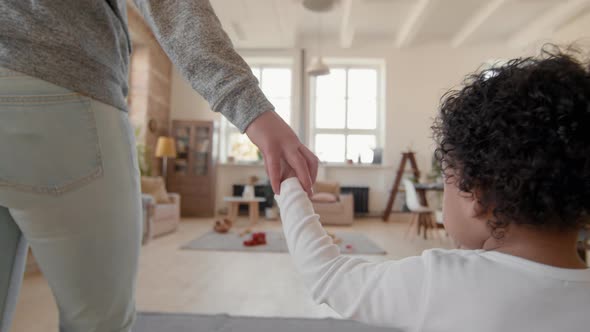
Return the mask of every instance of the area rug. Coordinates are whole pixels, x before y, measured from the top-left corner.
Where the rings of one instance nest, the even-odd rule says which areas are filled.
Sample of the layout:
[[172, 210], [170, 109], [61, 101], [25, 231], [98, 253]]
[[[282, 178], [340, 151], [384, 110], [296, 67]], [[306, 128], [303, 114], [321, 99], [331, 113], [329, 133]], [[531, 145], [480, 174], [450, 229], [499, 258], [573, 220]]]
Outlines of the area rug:
[[[182, 247], [182, 249], [213, 251], [233, 251], [256, 252], [271, 252], [284, 253], [288, 252], [286, 241], [282, 232], [274, 231], [266, 231], [267, 244], [253, 247], [247, 247], [243, 245], [243, 241], [247, 239], [249, 235], [241, 237], [236, 233], [231, 232], [224, 234], [220, 234], [212, 231], [193, 240]], [[342, 254], [374, 255], [383, 255], [387, 252], [381, 248], [366, 236], [362, 234], [351, 232], [343, 232], [334, 234], [342, 240], [339, 244]]]
[[395, 332], [399, 330], [371, 326], [347, 320], [327, 319], [276, 318], [252, 317], [242, 317], [223, 315], [210, 315], [167, 313], [139, 313], [133, 329], [134, 332], [236, 332], [321, 332]]

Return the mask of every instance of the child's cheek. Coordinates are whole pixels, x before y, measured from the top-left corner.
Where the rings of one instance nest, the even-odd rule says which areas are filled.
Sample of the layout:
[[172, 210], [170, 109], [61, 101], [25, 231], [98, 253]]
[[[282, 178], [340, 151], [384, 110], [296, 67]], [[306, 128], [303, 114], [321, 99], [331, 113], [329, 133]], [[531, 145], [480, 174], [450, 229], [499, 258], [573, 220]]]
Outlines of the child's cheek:
[[443, 220], [445, 228], [449, 235], [454, 241], [456, 245], [464, 247], [470, 243], [469, 228], [466, 207], [458, 189], [453, 183], [445, 185], [443, 197]]

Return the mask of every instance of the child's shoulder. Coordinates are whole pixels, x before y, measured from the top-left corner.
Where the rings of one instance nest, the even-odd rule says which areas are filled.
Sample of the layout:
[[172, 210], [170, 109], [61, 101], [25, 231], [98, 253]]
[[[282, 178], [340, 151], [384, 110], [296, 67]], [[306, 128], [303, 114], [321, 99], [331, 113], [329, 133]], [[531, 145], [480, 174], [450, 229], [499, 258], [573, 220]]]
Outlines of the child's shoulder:
[[459, 266], [464, 267], [467, 265], [475, 264], [490, 261], [484, 256], [487, 251], [483, 250], [448, 249], [440, 249], [432, 249], [426, 250], [422, 253], [421, 258], [424, 262], [425, 265], [441, 265], [447, 267]]
[[424, 266], [432, 272], [454, 274], [458, 271], [462, 273], [469, 270], [475, 275], [483, 274], [488, 276], [495, 275], [520, 274], [525, 274], [529, 276], [536, 276], [560, 280], [577, 281], [586, 283], [590, 283], [590, 268], [586, 269], [567, 269], [546, 265], [519, 257], [495, 251], [477, 250], [469, 250], [455, 249], [451, 250], [439, 249], [430, 249], [423, 252], [421, 256]]
[[[494, 259], [489, 255], [490, 251], [480, 250], [476, 250], [454, 249], [450, 250], [440, 249], [430, 249], [423, 252], [420, 258], [427, 275], [432, 276], [439, 282], [445, 280], [450, 282], [452, 280], [456, 281], [462, 280], [461, 284], [465, 286], [474, 280], [485, 280], [493, 275], [505, 275], [515, 273], [521, 273], [504, 262]], [[471, 277], [466, 279], [466, 275]]]
[[487, 251], [481, 249], [479, 250], [454, 249], [445, 249], [435, 248], [433, 249], [429, 249], [422, 252], [422, 257], [426, 259], [444, 259], [442, 260], [449, 259], [472, 259], [476, 257], [478, 258]]

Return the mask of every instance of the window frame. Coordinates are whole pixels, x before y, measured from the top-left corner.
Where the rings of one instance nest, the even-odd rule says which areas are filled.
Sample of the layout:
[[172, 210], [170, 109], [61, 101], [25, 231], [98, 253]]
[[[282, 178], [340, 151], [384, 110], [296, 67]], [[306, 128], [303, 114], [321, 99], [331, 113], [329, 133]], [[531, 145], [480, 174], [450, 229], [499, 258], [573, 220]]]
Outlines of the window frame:
[[[244, 58], [244, 59], [250, 68], [258, 68], [260, 71], [260, 79], [259, 86], [263, 79], [263, 69], [287, 69], [291, 70], [290, 105], [289, 125], [293, 128], [293, 123], [295, 123], [297, 119], [295, 98], [295, 74], [293, 58], [281, 56], [283, 57], [258, 57]], [[220, 159], [223, 162], [227, 162], [230, 150], [229, 143], [229, 138], [231, 134], [240, 133], [239, 129], [234, 126], [224, 117], [222, 116], [220, 130], [220, 146], [221, 144]], [[256, 160], [237, 160], [236, 158], [235, 163], [254, 163], [259, 162]]]
[[[384, 90], [385, 86], [384, 75], [384, 65], [376, 62], [366, 63], [353, 63], [356, 61], [344, 62], [339, 61], [333, 65], [329, 65], [330, 69], [345, 69], [345, 92], [344, 96], [345, 104], [344, 128], [316, 128], [316, 83], [317, 77], [310, 77], [309, 82], [309, 135], [308, 139], [309, 145], [312, 151], [316, 152], [316, 135], [321, 134], [329, 134], [344, 135], [344, 161], [340, 162], [326, 161], [324, 163], [339, 165], [346, 163], [348, 150], [348, 141], [347, 137], [350, 135], [375, 135], [375, 148], [383, 148], [384, 138], [383, 139], [384, 132], [383, 125], [385, 121], [385, 110]], [[348, 128], [348, 107], [349, 93], [348, 89], [349, 83], [349, 69], [372, 69], [376, 71], [376, 78], [377, 82], [376, 93], [377, 116], [375, 129], [354, 129]]]

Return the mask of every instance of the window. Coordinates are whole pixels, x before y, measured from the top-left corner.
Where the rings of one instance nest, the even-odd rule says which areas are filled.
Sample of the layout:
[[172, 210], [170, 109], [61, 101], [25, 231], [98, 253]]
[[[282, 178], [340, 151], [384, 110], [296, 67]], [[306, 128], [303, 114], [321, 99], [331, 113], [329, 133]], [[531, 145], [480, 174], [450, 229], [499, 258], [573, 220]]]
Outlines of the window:
[[380, 133], [379, 70], [375, 67], [332, 67], [329, 75], [316, 77], [311, 83], [311, 107], [312, 111], [311, 122], [311, 128], [312, 144], [318, 157], [323, 161], [330, 162], [344, 162], [348, 159], [352, 159], [355, 163], [359, 158], [364, 163], [371, 163], [373, 159], [373, 149], [380, 146]]
[[[291, 99], [292, 71], [290, 66], [286, 66], [274, 65], [270, 66], [260, 65], [253, 65], [251, 68], [254, 75], [258, 80], [262, 90], [271, 103], [275, 106], [275, 110], [289, 125], [291, 122]], [[255, 161], [260, 159], [257, 148], [249, 139], [245, 134], [241, 134], [237, 128], [224, 119], [225, 139], [225, 156], [230, 157], [237, 161]]]

